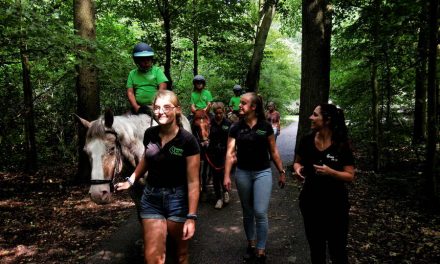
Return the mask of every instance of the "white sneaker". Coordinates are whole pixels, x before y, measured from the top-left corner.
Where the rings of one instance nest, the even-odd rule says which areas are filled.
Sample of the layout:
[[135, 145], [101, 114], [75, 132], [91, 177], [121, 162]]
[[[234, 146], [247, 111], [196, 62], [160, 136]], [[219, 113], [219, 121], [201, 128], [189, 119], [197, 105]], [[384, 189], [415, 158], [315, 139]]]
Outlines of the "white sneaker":
[[215, 205], [215, 209], [221, 209], [223, 206], [223, 202], [220, 198], [219, 201], [218, 199]]
[[228, 204], [230, 201], [230, 197], [228, 192], [224, 192], [224, 203]]

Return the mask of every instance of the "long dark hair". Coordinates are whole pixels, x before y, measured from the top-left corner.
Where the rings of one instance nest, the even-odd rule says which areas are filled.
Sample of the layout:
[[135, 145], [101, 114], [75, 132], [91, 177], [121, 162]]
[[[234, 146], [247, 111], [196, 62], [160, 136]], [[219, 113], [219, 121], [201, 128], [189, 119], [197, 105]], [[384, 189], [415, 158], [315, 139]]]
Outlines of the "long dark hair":
[[335, 105], [331, 104], [321, 103], [323, 104], [319, 104], [324, 123], [326, 123], [332, 132], [332, 141], [337, 144], [343, 144], [348, 143], [348, 130], [345, 123], [345, 118], [344, 113], [342, 109], [336, 107]]
[[263, 105], [263, 100], [261, 96], [253, 92], [248, 92], [241, 96], [245, 96], [245, 95], [250, 97], [252, 105], [256, 105], [255, 114], [256, 115], [258, 120], [265, 120], [265, 113]]

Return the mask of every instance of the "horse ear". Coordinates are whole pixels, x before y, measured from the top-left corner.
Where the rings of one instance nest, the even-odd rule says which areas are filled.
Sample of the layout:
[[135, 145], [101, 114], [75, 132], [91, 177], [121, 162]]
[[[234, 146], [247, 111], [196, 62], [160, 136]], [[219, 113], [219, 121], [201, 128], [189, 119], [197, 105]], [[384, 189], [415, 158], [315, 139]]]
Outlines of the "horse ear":
[[112, 111], [110, 109], [106, 109], [104, 116], [105, 124], [106, 127], [111, 128], [114, 120], [114, 116]]
[[74, 115], [79, 122], [80, 120], [80, 122], [84, 127], [88, 129], [89, 128], [91, 127], [91, 122], [88, 121], [82, 118], [75, 114]]

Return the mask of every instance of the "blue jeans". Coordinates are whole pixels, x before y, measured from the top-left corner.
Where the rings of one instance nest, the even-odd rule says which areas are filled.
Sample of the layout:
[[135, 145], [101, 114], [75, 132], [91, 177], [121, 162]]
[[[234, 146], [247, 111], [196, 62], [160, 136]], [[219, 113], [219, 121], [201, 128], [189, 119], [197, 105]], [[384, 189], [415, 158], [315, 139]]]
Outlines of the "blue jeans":
[[188, 195], [187, 186], [181, 186], [173, 188], [164, 188], [152, 187], [147, 185], [144, 190], [141, 200], [141, 208], [140, 217], [143, 219], [165, 219], [170, 220], [176, 222], [184, 223], [186, 220], [186, 216], [188, 212]]
[[237, 168], [235, 176], [236, 180], [236, 184], [243, 211], [243, 223], [247, 239], [250, 240], [257, 240], [256, 247], [258, 249], [265, 249], [268, 231], [268, 215], [267, 215], [272, 188], [272, 174], [270, 168], [259, 171], [250, 171]]

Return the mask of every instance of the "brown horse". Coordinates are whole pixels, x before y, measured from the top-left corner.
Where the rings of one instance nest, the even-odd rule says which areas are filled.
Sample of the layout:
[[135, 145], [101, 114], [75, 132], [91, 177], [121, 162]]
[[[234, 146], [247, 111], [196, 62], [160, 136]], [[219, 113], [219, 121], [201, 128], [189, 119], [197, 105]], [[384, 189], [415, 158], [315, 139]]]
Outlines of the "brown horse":
[[196, 110], [193, 117], [192, 126], [193, 133], [198, 141], [201, 148], [201, 174], [200, 172], [201, 180], [201, 190], [204, 191], [206, 190], [208, 179], [208, 163], [206, 159], [206, 152], [209, 145], [210, 122], [210, 118], [208, 114], [205, 110]]

